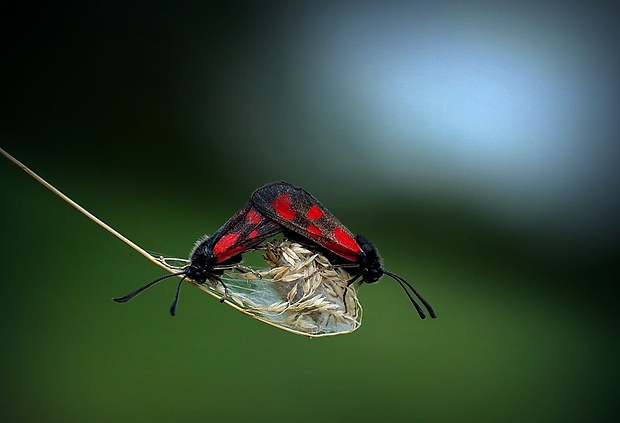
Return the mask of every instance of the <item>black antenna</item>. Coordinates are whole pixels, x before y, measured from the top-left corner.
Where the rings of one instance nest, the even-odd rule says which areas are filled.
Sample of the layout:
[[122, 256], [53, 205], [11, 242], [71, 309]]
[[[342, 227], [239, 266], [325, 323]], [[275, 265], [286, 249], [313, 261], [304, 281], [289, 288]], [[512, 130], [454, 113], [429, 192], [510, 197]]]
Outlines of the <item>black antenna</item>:
[[175, 316], [177, 304], [178, 304], [180, 294], [180, 290], [183, 282], [187, 276], [187, 272], [180, 280], [178, 284], [175, 296], [172, 304], [170, 308], [170, 312], [171, 316]]
[[416, 309], [421, 319], [425, 319], [426, 317], [425, 313], [407, 289], [408, 288], [412, 291], [415, 296], [420, 300], [427, 310], [432, 319], [437, 317], [434, 311], [428, 302], [421, 296], [417, 292], [406, 280], [399, 276], [387, 270], [383, 269], [383, 273], [387, 275], [398, 282], [405, 292], [412, 303]]
[[[122, 297], [115, 297], [111, 299], [118, 303], [124, 303], [129, 301], [144, 291], [165, 279], [181, 275], [186, 275], [181, 279], [181, 283], [187, 275], [186, 271], [184, 269], [183, 271], [163, 276], [156, 279], [143, 286], [132, 292]], [[175, 300], [175, 305], [178, 298], [178, 291]]]
[[[71, 199], [56, 188], [29, 168], [0, 147], [0, 154], [17, 166], [42, 185], [91, 220], [122, 241], [153, 263], [169, 271], [170, 267], [155, 258], [145, 250], [124, 236]], [[112, 298], [115, 302], [124, 303], [132, 299], [139, 294], [162, 280], [175, 276], [186, 275], [181, 279], [181, 283], [187, 275], [187, 269], [183, 271], [160, 277], [131, 293], [123, 297]], [[179, 284], [173, 305], [170, 309], [173, 316], [178, 301], [180, 285]]]

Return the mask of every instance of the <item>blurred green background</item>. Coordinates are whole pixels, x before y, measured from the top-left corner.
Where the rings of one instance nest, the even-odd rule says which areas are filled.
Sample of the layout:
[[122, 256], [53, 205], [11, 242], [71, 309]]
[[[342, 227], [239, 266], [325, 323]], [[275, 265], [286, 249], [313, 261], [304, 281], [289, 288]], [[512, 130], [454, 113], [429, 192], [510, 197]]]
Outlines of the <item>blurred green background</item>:
[[2, 244], [0, 274], [4, 316], [1, 321], [0, 398], [2, 421], [304, 421], [543, 422], [618, 422], [618, 326], [614, 286], [618, 279], [618, 53], [618, 13], [608, 3], [438, 2], [175, 2], [163, 5], [146, 2], [71, 2], [48, 4], [10, 1], [1, 3], [3, 106], [0, 145], [125, 235], [149, 250], [183, 258], [202, 234], [213, 232], [244, 203], [254, 187], [282, 178], [311, 191], [351, 229], [376, 243], [389, 269], [407, 278], [434, 306], [439, 319], [421, 321], [396, 283], [388, 279], [360, 290], [365, 322], [355, 334], [315, 340], [297, 337], [252, 320], [195, 289], [185, 287], [176, 318], [167, 315], [175, 283], [164, 283], [124, 306], [111, 301], [163, 273], [5, 161], [0, 159]]

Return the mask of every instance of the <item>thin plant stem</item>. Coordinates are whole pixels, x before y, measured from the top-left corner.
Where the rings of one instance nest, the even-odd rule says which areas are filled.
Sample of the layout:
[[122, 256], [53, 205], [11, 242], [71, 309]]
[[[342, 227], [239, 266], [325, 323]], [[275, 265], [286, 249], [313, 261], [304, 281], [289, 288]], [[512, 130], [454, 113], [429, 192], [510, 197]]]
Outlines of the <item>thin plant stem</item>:
[[171, 272], [171, 270], [142, 248], [123, 235], [101, 220], [67, 196], [10, 154], [0, 147], [0, 153], [6, 158], [25, 172], [49, 190], [62, 199], [89, 219], [94, 222], [130, 247], [153, 263]]

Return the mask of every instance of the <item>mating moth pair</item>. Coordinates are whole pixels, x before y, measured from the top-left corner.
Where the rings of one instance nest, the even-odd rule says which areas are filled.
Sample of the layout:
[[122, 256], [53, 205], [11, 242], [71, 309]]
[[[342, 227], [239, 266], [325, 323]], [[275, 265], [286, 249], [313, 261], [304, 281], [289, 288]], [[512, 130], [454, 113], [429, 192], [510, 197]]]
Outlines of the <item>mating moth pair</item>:
[[[53, 193], [152, 262], [168, 270], [171, 274], [159, 278], [123, 297], [112, 298], [118, 302], [127, 302], [143, 291], [165, 279], [174, 276], [181, 277], [170, 312], [174, 316], [183, 280], [187, 281], [247, 315], [284, 330], [311, 337], [334, 335], [352, 332], [361, 325], [361, 307], [357, 298], [357, 290], [362, 283], [376, 283], [384, 273], [398, 282], [423, 320], [427, 313], [433, 318], [437, 317], [432, 308], [405, 279], [383, 268], [381, 259], [374, 245], [360, 235], [354, 235], [310, 193], [283, 181], [267, 184], [253, 192], [250, 199], [239, 211], [211, 236], [198, 240], [188, 260], [155, 257], [99, 219], [60, 191], [0, 147], [0, 153]], [[255, 270], [241, 265], [242, 255], [252, 250], [263, 250], [263, 257], [268, 268]], [[267, 241], [279, 234], [284, 234], [284, 239]]]
[[[308, 329], [313, 324], [299, 317], [315, 313], [315, 320], [324, 320], [326, 316], [317, 311], [322, 307], [334, 312], [329, 318], [350, 320], [352, 331], [359, 326], [358, 318], [359, 314], [355, 282], [368, 283], [376, 282], [385, 274], [397, 281], [404, 290], [422, 319], [426, 318], [426, 313], [416, 300], [418, 299], [432, 318], [436, 316], [430, 304], [403, 278], [383, 268], [381, 259], [374, 245], [359, 235], [354, 236], [341, 222], [310, 193], [287, 182], [281, 181], [268, 184], [254, 191], [249, 200], [239, 211], [211, 236], [200, 240], [191, 252], [188, 264], [172, 274], [157, 279], [124, 297], [114, 298], [118, 303], [128, 301], [144, 290], [166, 278], [174, 276], [181, 277], [171, 309], [174, 316], [182, 283], [186, 278], [198, 285], [209, 285], [222, 293], [221, 302], [229, 298], [243, 305], [251, 300], [242, 301], [230, 291], [223, 277], [226, 271], [244, 269], [240, 265], [243, 253], [258, 248], [266, 249], [265, 260], [271, 264], [271, 269], [262, 273], [258, 271], [241, 272], [243, 279], [256, 281], [263, 278], [263, 273], [276, 290], [281, 291], [282, 299], [287, 299], [284, 303], [278, 302], [260, 307], [251, 306], [247, 309], [268, 309], [272, 312], [298, 310], [292, 314], [293, 320], [300, 319], [300, 324]], [[283, 289], [283, 276], [269, 279], [269, 274], [274, 275], [274, 269], [281, 267], [298, 270], [284, 280], [300, 280], [287, 289]], [[268, 243], [261, 246], [265, 241], [280, 233], [284, 234], [285, 242]], [[332, 296], [317, 296], [317, 292], [324, 291], [329, 284]], [[323, 272], [335, 272], [328, 278]], [[315, 330], [324, 331], [318, 324]], [[305, 304], [309, 307], [305, 310], [300, 304]], [[309, 269], [303, 269], [302, 263]]]

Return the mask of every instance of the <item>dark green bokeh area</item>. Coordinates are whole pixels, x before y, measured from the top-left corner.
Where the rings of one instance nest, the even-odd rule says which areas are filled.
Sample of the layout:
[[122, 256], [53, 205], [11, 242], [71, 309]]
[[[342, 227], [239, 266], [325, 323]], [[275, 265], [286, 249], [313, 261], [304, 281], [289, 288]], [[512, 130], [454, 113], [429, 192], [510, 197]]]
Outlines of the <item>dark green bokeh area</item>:
[[[168, 6], [89, 2], [49, 6], [2, 3], [4, 107], [0, 130], [1, 146], [106, 222], [144, 248], [170, 256], [185, 257], [199, 236], [216, 231], [247, 199], [254, 188], [282, 178], [311, 191], [352, 230], [375, 242], [388, 269], [408, 279], [435, 308], [439, 319], [421, 321], [398, 285], [388, 278], [360, 289], [364, 325], [353, 334], [321, 339], [300, 338], [248, 318], [189, 285], [183, 288], [177, 316], [167, 314], [176, 283], [167, 281], [122, 306], [110, 301], [163, 274], [160, 270], [60, 200], [3, 158], [0, 162], [1, 295], [4, 301], [0, 349], [0, 415], [4, 421], [55, 422], [283, 421], [558, 422], [617, 422], [619, 382], [617, 312], [613, 286], [617, 281], [618, 238], [616, 178], [617, 132], [600, 130], [613, 89], [596, 92], [578, 124], [585, 128], [567, 149], [557, 148], [576, 162], [582, 145], [602, 161], [558, 168], [575, 179], [547, 181], [547, 162], [506, 177], [476, 172], [493, 160], [474, 156], [470, 169], [456, 171], [449, 153], [467, 143], [467, 128], [451, 132], [444, 156], [431, 153], [433, 131], [418, 133], [395, 145], [381, 135], [382, 118], [363, 115], [360, 97], [340, 92], [325, 69], [337, 71], [335, 62], [315, 63], [334, 47], [330, 34], [362, 10], [350, 4], [263, 2], [249, 4], [177, 2]], [[431, 22], [465, 22], [469, 29], [484, 25], [491, 41], [519, 30], [501, 25], [530, 9], [480, 4], [464, 8], [450, 1], [401, 9], [401, 2], [387, 2], [396, 16], [424, 17], [429, 41], [443, 34]], [[610, 43], [576, 50], [588, 56], [593, 75], [606, 75], [600, 53], [614, 50], [610, 10], [589, 15], [581, 7], [564, 5], [552, 22], [579, 23], [573, 30]], [[393, 36], [375, 12], [365, 14], [378, 34], [358, 42], [364, 49], [371, 39], [386, 40], [386, 52]], [[531, 18], [539, 24], [552, 9], [531, 7]], [[448, 105], [432, 109], [448, 124], [454, 116]], [[557, 118], [549, 132], [574, 122]], [[486, 149], [499, 151], [503, 127], [497, 126], [498, 143]], [[440, 57], [446, 51], [430, 49], [430, 56]], [[575, 200], [564, 191], [574, 184]], [[424, 115], [424, 110], [414, 107], [411, 115]], [[312, 23], [324, 19], [322, 32]], [[510, 155], [503, 166], [512, 172]], [[533, 34], [532, 52], [540, 45]], [[560, 107], [566, 98], [551, 98]], [[443, 95], [456, 87], [447, 83]], [[507, 183], [512, 176], [522, 185]]]

